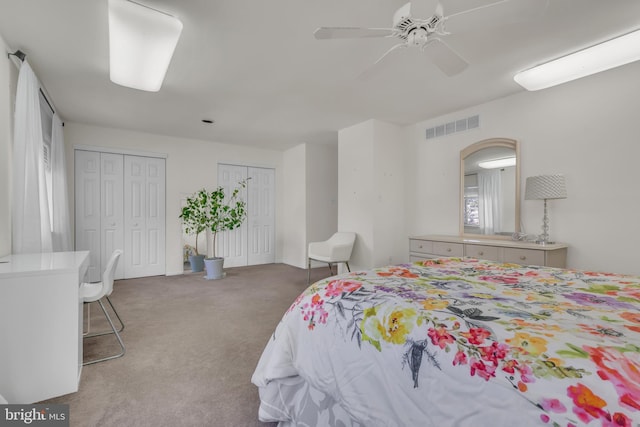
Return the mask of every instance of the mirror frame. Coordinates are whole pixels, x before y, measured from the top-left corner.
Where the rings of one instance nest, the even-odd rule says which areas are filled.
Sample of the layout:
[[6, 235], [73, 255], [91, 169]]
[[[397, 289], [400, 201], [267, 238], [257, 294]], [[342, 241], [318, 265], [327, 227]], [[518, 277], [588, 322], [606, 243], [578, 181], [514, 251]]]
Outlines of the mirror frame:
[[464, 160], [470, 155], [480, 150], [491, 147], [502, 147], [515, 149], [516, 163], [515, 178], [516, 176], [515, 188], [516, 192], [515, 197], [515, 228], [514, 233], [520, 233], [520, 170], [520, 148], [517, 140], [505, 138], [490, 138], [475, 143], [467, 147], [460, 151], [460, 184], [459, 207], [459, 235], [464, 238], [483, 239], [488, 240], [488, 239], [511, 240], [513, 236], [474, 234], [464, 233]]

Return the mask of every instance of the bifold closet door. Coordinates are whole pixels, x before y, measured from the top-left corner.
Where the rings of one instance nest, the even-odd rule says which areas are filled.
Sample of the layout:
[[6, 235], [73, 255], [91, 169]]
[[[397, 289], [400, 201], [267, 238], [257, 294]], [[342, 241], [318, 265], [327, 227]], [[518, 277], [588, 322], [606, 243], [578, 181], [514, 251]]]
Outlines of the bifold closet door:
[[[123, 220], [123, 155], [80, 150], [75, 150], [75, 183], [76, 187], [75, 216], [76, 221], [75, 244], [76, 250], [90, 250], [90, 263], [88, 271], [88, 280], [94, 282], [102, 280], [102, 273], [111, 254], [116, 249], [122, 249], [124, 243]], [[124, 278], [124, 267], [119, 263], [114, 278], [119, 279]]]
[[113, 153], [103, 153], [95, 151], [75, 150], [75, 250], [90, 250], [90, 263], [86, 279], [93, 282], [102, 280], [102, 273], [109, 258], [116, 248], [125, 251], [118, 264], [115, 279], [140, 277], [165, 274], [165, 159]]
[[265, 168], [248, 167], [248, 174], [250, 178], [248, 186], [248, 214], [247, 218], [248, 234], [248, 265], [275, 263], [275, 169]]
[[[101, 214], [100, 223], [101, 270], [100, 275], [105, 268], [114, 250], [124, 248], [124, 221], [123, 198], [124, 181], [123, 177], [124, 157], [122, 154], [105, 153], [97, 153], [100, 155], [101, 171], [101, 188], [100, 197], [101, 203], [100, 210]], [[121, 279], [125, 277], [123, 263], [119, 262], [116, 267], [114, 279]]]
[[[216, 255], [220, 257], [224, 257], [224, 267], [247, 266], [247, 227], [245, 222], [238, 228], [234, 230], [218, 233], [216, 245]], [[247, 179], [248, 175], [246, 166], [230, 165], [224, 165], [220, 164], [218, 167], [218, 185], [223, 187], [228, 198], [240, 181]], [[239, 197], [247, 202], [247, 194], [246, 188], [241, 190]]]
[[165, 159], [127, 155], [124, 159], [124, 251], [126, 255], [124, 259], [124, 271], [127, 278], [160, 275], [165, 274]]
[[246, 189], [241, 192], [241, 196], [247, 203], [247, 218], [241, 227], [235, 230], [219, 233], [217, 244], [217, 255], [225, 257], [224, 266], [230, 267], [274, 263], [275, 257], [275, 170], [270, 168], [263, 168], [223, 164], [218, 164], [218, 184], [225, 188], [225, 193], [230, 194], [240, 181], [248, 178]]
[[76, 150], [74, 159], [75, 171], [75, 250], [90, 250], [89, 265], [86, 280], [93, 282], [101, 280], [101, 241], [100, 237], [101, 227], [101, 176], [100, 153], [90, 151]]

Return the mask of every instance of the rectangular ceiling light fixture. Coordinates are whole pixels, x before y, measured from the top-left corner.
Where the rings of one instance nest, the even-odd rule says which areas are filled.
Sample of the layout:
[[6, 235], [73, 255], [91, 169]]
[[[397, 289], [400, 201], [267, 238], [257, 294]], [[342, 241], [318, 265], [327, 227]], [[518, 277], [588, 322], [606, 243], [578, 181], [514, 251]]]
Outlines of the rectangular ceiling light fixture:
[[640, 60], [640, 29], [627, 34], [593, 46], [518, 73], [514, 77], [515, 81], [529, 91], [533, 91], [543, 89], [583, 77]]
[[491, 169], [508, 167], [516, 165], [516, 157], [508, 157], [506, 158], [497, 159], [480, 162], [478, 164], [479, 167], [486, 169]]
[[110, 79], [113, 83], [128, 87], [146, 91], [156, 92], [160, 89], [182, 30], [183, 25], [178, 19], [165, 13], [128, 0], [108, 0], [109, 18]]

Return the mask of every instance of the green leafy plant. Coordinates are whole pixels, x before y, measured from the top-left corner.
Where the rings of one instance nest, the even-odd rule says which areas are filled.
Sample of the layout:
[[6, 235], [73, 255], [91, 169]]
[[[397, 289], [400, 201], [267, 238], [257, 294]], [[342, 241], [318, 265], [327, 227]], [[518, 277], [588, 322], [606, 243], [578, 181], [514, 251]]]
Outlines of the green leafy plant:
[[196, 253], [198, 256], [197, 243], [199, 234], [208, 229], [212, 232], [213, 240], [213, 256], [216, 257], [216, 242], [218, 232], [229, 231], [240, 227], [246, 218], [246, 202], [238, 197], [242, 188], [246, 188], [247, 181], [243, 180], [238, 183], [239, 187], [235, 188], [227, 199], [224, 187], [220, 186], [213, 191], [209, 192], [205, 189], [202, 189], [186, 199], [186, 204], [183, 208], [179, 217], [183, 222], [185, 232], [196, 235]]
[[218, 232], [230, 231], [240, 227], [246, 218], [246, 202], [239, 198], [240, 189], [246, 188], [247, 180], [243, 180], [238, 183], [239, 187], [235, 188], [228, 199], [222, 186], [209, 193], [209, 229], [211, 230], [213, 238], [213, 256], [216, 257], [216, 241]]
[[204, 189], [201, 190], [188, 197], [179, 217], [182, 220], [185, 232], [196, 236], [195, 249], [195, 255], [199, 255], [198, 248], [198, 237], [201, 232], [206, 231], [209, 227], [209, 213], [208, 205], [209, 193]]

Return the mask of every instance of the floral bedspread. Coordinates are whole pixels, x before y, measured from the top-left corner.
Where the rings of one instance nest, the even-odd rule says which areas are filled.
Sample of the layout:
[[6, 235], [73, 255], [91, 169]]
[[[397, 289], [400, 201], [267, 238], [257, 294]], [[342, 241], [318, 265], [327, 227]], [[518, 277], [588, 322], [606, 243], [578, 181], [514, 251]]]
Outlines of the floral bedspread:
[[[290, 307], [266, 347], [251, 381], [260, 388], [263, 407], [274, 407], [278, 402], [268, 402], [263, 391], [280, 383], [297, 378], [312, 390], [297, 396], [305, 402], [279, 402], [280, 405], [303, 406], [312, 399], [319, 411], [330, 411], [332, 405], [347, 413], [351, 425], [380, 426], [438, 426], [459, 425], [640, 426], [640, 277], [507, 264], [456, 258], [444, 258], [335, 276], [309, 286]], [[282, 425], [305, 425], [293, 409], [282, 411]], [[328, 425], [341, 425], [334, 419], [326, 418]], [[283, 400], [281, 391], [272, 394]]]

